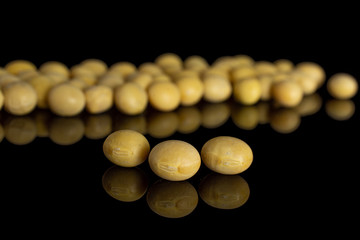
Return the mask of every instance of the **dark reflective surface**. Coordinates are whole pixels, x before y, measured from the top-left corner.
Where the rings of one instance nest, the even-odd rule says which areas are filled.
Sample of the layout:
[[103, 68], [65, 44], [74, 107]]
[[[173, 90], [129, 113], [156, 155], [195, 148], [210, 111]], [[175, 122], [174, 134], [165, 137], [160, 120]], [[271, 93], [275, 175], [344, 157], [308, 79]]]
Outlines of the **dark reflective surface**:
[[150, 108], [140, 115], [132, 116], [122, 114], [114, 108], [104, 113], [98, 114], [90, 114], [85, 111], [75, 117], [60, 117], [55, 115], [48, 110], [37, 109], [27, 116], [14, 116], [2, 110], [0, 114], [1, 132], [0, 139], [4, 138], [10, 143], [17, 145], [26, 145], [38, 138], [48, 138], [54, 143], [60, 145], [71, 145], [80, 141], [84, 138], [91, 140], [99, 140], [104, 139], [112, 132], [123, 129], [131, 129], [159, 140], [171, 137], [176, 134], [188, 135], [207, 130], [211, 131], [222, 127], [227, 128], [231, 121], [232, 127], [242, 130], [251, 131], [263, 125], [269, 125], [273, 131], [284, 134], [290, 134], [300, 127], [302, 120], [317, 113], [323, 108], [328, 117], [337, 121], [345, 121], [351, 119], [355, 113], [355, 104], [353, 100], [343, 100], [327, 99], [324, 107], [323, 100], [318, 92], [304, 97], [303, 101], [297, 106], [293, 108], [283, 108], [276, 106], [270, 101], [263, 101], [251, 106], [245, 106], [235, 102], [231, 99], [224, 102], [215, 104], [203, 101], [193, 107], [181, 107], [171, 112], [161, 112]]
[[[224, 231], [237, 235], [239, 231], [258, 232], [262, 229], [270, 228], [275, 232], [282, 232], [284, 228], [293, 230], [318, 228], [319, 222], [333, 225], [340, 224], [348, 213], [352, 213], [357, 202], [358, 176], [357, 172], [359, 123], [359, 94], [352, 100], [341, 101], [332, 99], [322, 87], [316, 94], [308, 96], [296, 108], [281, 108], [270, 102], [260, 102], [252, 106], [244, 106], [230, 101], [214, 104], [203, 102], [191, 107], [181, 107], [172, 112], [165, 113], [149, 109], [139, 116], [125, 116], [114, 109], [98, 115], [83, 113], [75, 117], [61, 118], [45, 110], [37, 110], [28, 115], [19, 117], [0, 111], [0, 143], [3, 198], [5, 208], [11, 208], [4, 216], [10, 225], [26, 225], [30, 222], [35, 223], [37, 230], [46, 228], [58, 232], [62, 229], [75, 229], [81, 232], [98, 231], [102, 233], [114, 233], [118, 236], [132, 228], [139, 234], [143, 231], [164, 235], [162, 229], [184, 232], [194, 229], [204, 234], [220, 233]], [[189, 142], [200, 151], [204, 143], [212, 137], [227, 135], [241, 138], [250, 145], [254, 153], [254, 162], [248, 170], [238, 175], [226, 176], [213, 173], [203, 165], [195, 176], [185, 182], [170, 182], [160, 179], [152, 172], [146, 162], [135, 168], [127, 169], [114, 166], [105, 157], [102, 151], [102, 144], [108, 134], [119, 129], [132, 129], [140, 132], [148, 138], [151, 146], [168, 139], [179, 139]], [[324, 68], [328, 72], [337, 72], [342, 68]], [[60, 224], [54, 222], [63, 218]]]
[[[173, 112], [165, 113], [150, 110], [139, 116], [126, 116], [114, 110], [98, 115], [83, 114], [77, 117], [63, 118], [54, 115], [47, 111], [38, 110], [27, 116], [16, 117], [2, 111], [0, 130], [3, 178], [7, 202], [20, 201], [13, 210], [18, 214], [39, 214], [49, 218], [47, 209], [57, 216], [75, 216], [86, 221], [92, 218], [92, 212], [99, 214], [106, 222], [118, 214], [124, 219], [155, 221], [162, 219], [182, 219], [187, 222], [208, 221], [212, 219], [247, 219], [251, 222], [258, 218], [268, 221], [274, 215], [284, 218], [303, 217], [314, 215], [329, 216], [328, 208], [341, 212], [338, 207], [347, 209], [346, 199], [355, 193], [354, 182], [356, 178], [354, 167], [357, 157], [357, 142], [349, 138], [359, 133], [357, 103], [358, 99], [342, 101], [322, 97], [320, 93], [306, 98], [298, 107], [289, 109], [275, 107], [269, 102], [261, 102], [253, 106], [243, 106], [230, 101], [214, 105], [203, 103], [193, 107], [182, 107]], [[187, 181], [179, 183], [162, 180], [152, 173], [147, 162], [136, 168], [123, 168], [114, 166], [103, 156], [102, 145], [105, 137], [113, 131], [127, 128], [137, 130], [148, 138], [152, 147], [165, 139], [181, 139], [192, 144], [200, 151], [202, 146], [208, 139], [220, 135], [236, 136], [248, 142], [254, 153], [254, 164], [244, 173], [232, 177], [213, 173], [203, 165], [195, 176]], [[211, 111], [224, 113], [219, 116]]]

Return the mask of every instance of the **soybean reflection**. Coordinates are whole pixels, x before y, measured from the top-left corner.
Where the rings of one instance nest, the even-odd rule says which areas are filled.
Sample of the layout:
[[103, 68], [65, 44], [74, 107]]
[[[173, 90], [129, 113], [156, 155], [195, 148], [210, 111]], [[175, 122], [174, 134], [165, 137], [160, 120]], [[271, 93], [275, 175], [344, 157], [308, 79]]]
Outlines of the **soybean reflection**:
[[201, 125], [202, 118], [201, 113], [198, 107], [192, 106], [188, 107], [182, 107], [177, 110], [177, 113], [179, 121], [178, 128], [178, 132], [185, 134], [189, 134], [196, 131]]
[[216, 173], [209, 173], [201, 182], [199, 186], [199, 194], [202, 200], [207, 204], [212, 207], [222, 209], [233, 209], [238, 208], [242, 206], [248, 201], [250, 194], [250, 189], [248, 184], [245, 179], [238, 175], [224, 175]]
[[151, 186], [147, 194], [146, 198], [149, 208], [154, 212], [161, 216], [169, 218], [179, 218], [184, 217], [188, 215], [195, 210], [198, 203], [198, 195], [196, 190], [190, 183], [186, 181], [176, 182], [160, 179]]
[[177, 131], [179, 123], [179, 120], [177, 115], [176, 112], [168, 112], [152, 111], [147, 118], [147, 133], [151, 136], [157, 138], [164, 138], [168, 137], [172, 135]]
[[220, 209], [235, 209], [241, 207], [248, 201], [250, 194], [250, 189], [248, 184], [244, 178], [239, 175], [224, 175], [216, 173], [210, 173], [201, 180], [197, 191], [193, 185], [188, 181], [170, 181], [163, 179], [158, 179], [149, 186], [149, 180], [146, 173], [140, 167], [130, 168], [125, 168], [114, 165], [106, 170], [102, 177], [102, 185], [106, 193], [114, 199], [123, 202], [134, 202], [146, 196], [146, 202], [150, 210], [162, 217], [169, 218], [181, 218], [189, 215], [196, 210], [199, 203], [199, 196], [209, 206]]
[[49, 138], [55, 143], [59, 145], [70, 145], [74, 144], [82, 139], [83, 136], [85, 131], [85, 127], [84, 123], [81, 118], [77, 117], [54, 117], [51, 121], [49, 127]]
[[37, 133], [34, 119], [29, 116], [8, 116], [5, 120], [3, 124], [4, 124], [4, 128], [3, 133], [4, 137], [11, 143], [15, 145], [25, 145], [31, 143], [36, 137], [36, 133]]
[[112, 127], [112, 132], [119, 130], [126, 129], [133, 130], [138, 132], [144, 135], [147, 133], [147, 123], [145, 115], [143, 114], [132, 116], [123, 114], [118, 111], [114, 112], [116, 113], [105, 113], [108, 115], [113, 118], [112, 119], [113, 124]]
[[327, 101], [325, 105], [325, 110], [328, 116], [333, 119], [339, 121], [343, 121], [348, 120], [354, 115], [355, 111], [355, 105], [353, 101], [351, 100], [339, 100], [333, 99], [328, 101]]
[[318, 93], [313, 93], [315, 94], [305, 96], [300, 104], [292, 108], [286, 108], [277, 106], [274, 102], [268, 101], [261, 101], [255, 105], [247, 106], [235, 103], [232, 104], [231, 113], [231, 118], [234, 124], [239, 128], [245, 130], [253, 130], [260, 124], [269, 124], [272, 129], [278, 133], [287, 134], [294, 132], [300, 126], [301, 118], [315, 114], [321, 109], [322, 103], [322, 99]]
[[4, 130], [1, 124], [0, 125], [0, 144], [3, 139], [4, 137]]
[[232, 109], [231, 114], [231, 116], [232, 120], [237, 127], [246, 130], [250, 130], [255, 129], [259, 122], [259, 112], [257, 106], [246, 106], [235, 104]]
[[110, 115], [111, 114], [101, 114], [97, 115], [86, 115], [84, 118], [85, 131], [84, 133], [87, 138], [95, 140], [97, 139], [101, 139], [107, 137], [112, 131], [112, 119]]
[[127, 168], [116, 166], [111, 166], [103, 175], [102, 180], [102, 184], [105, 191], [112, 197], [117, 200], [124, 202], [132, 202], [137, 200], [141, 198], [146, 193], [148, 186], [148, 180], [146, 175], [141, 169], [137, 168]]
[[46, 110], [36, 109], [38, 110], [33, 111], [31, 115], [35, 122], [36, 128], [37, 137], [49, 137], [49, 125], [52, 118], [52, 113]]
[[294, 109], [288, 108], [281, 108], [275, 110], [271, 112], [270, 119], [270, 125], [274, 131], [281, 133], [286, 134], [296, 131], [295, 130], [300, 126], [301, 120], [300, 114]]
[[227, 102], [215, 103], [204, 102], [200, 107], [202, 115], [202, 126], [206, 128], [212, 129], [217, 128], [221, 126], [227, 121], [231, 114], [230, 102], [228, 100]]
[[[123, 129], [130, 129], [158, 139], [168, 138], [176, 133], [187, 134], [195, 133], [201, 127], [208, 129], [216, 129], [231, 121], [236, 128], [248, 131], [254, 130], [260, 125], [269, 125], [272, 130], [282, 134], [290, 134], [299, 128], [302, 118], [315, 114], [322, 108], [322, 98], [317, 93], [303, 97], [302, 101], [298, 106], [291, 108], [282, 108], [277, 106], [271, 101], [261, 101], [251, 106], [242, 105], [231, 100], [220, 103], [201, 102], [195, 106], [187, 107], [181, 107], [171, 112], [162, 112], [152, 109], [147, 109], [144, 113], [134, 116], [129, 116], [112, 109], [101, 114], [90, 114], [86, 112], [73, 117], [59, 117], [46, 110], [37, 109], [27, 116], [14, 116], [0, 110], [0, 140], [6, 138], [11, 144], [22, 145], [29, 144], [37, 137], [47, 137], [57, 145], [71, 145], [80, 141], [84, 136], [88, 139], [95, 140], [101, 140], [107, 137], [112, 132]], [[329, 100], [325, 105], [325, 111], [330, 118], [340, 121], [349, 120], [355, 112], [355, 103], [350, 100]]]
[[323, 102], [321, 97], [318, 93], [314, 93], [314, 94], [304, 96], [303, 100], [302, 100], [298, 106], [294, 107], [295, 110], [299, 113], [301, 117], [304, 117], [316, 114], [321, 108]]

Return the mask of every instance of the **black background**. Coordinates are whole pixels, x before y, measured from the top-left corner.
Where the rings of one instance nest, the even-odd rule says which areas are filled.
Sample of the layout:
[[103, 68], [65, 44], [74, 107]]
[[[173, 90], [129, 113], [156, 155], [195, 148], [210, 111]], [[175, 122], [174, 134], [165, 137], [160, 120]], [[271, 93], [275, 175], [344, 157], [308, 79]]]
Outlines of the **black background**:
[[[234, 210], [222, 210], [210, 207], [200, 199], [197, 208], [188, 216], [178, 219], [163, 218], [150, 210], [144, 197], [133, 203], [119, 202], [105, 193], [101, 182], [103, 173], [112, 165], [102, 154], [102, 144], [105, 139], [92, 140], [85, 137], [71, 146], [57, 145], [48, 138], [37, 138], [27, 145], [17, 146], [4, 139], [0, 142], [3, 210], [4, 228], [13, 227], [28, 234], [44, 234], [69, 236], [75, 233], [92, 235], [96, 233], [113, 234], [119, 237], [130, 233], [137, 237], [144, 233], [160, 237], [189, 236], [195, 233], [224, 236], [238, 234], [295, 235], [313, 233], [325, 234], [352, 230], [351, 218], [356, 217], [357, 180], [359, 99], [358, 94], [353, 100], [356, 106], [355, 114], [348, 121], [337, 121], [326, 115], [325, 102], [331, 98], [323, 87], [319, 92], [322, 98], [322, 107], [315, 115], [302, 117], [300, 127], [290, 134], [282, 134], [275, 131], [267, 124], [258, 126], [252, 130], [241, 129], [235, 125], [231, 118], [218, 128], [209, 129], [202, 126], [192, 134], [175, 133], [162, 140], [146, 135], [152, 146], [166, 139], [182, 139], [192, 144], [199, 150], [208, 139], [221, 135], [236, 136], [246, 141], [253, 149], [254, 161], [251, 167], [240, 175], [248, 182], [250, 189], [250, 199], [241, 207]], [[308, 5], [295, 14], [294, 10], [297, 6], [275, 11], [262, 6], [235, 9], [231, 6], [210, 10], [205, 7], [193, 8], [189, 6], [184, 10], [176, 11], [176, 6], [154, 12], [146, 6], [109, 10], [110, 6], [96, 10], [74, 9], [70, 5], [60, 12], [45, 11], [15, 10], [4, 16], [1, 42], [0, 67], [15, 59], [28, 59], [38, 66], [45, 61], [56, 60], [71, 66], [87, 58], [100, 58], [109, 65], [119, 61], [130, 61], [137, 65], [147, 61], [152, 61], [159, 55], [166, 52], [173, 52], [184, 58], [193, 55], [204, 56], [211, 64], [217, 57], [240, 54], [247, 54], [255, 59], [273, 61], [284, 57], [296, 63], [303, 61], [312, 61], [321, 65], [329, 76], [337, 72], [348, 72], [360, 80], [358, 38], [354, 29], [356, 18], [350, 7], [328, 10]], [[197, 189], [201, 180], [211, 171], [202, 166], [200, 170], [189, 182]], [[150, 185], [158, 179], [145, 163], [140, 166], [147, 174]], [[1, 116], [4, 120], [7, 115], [2, 109]]]

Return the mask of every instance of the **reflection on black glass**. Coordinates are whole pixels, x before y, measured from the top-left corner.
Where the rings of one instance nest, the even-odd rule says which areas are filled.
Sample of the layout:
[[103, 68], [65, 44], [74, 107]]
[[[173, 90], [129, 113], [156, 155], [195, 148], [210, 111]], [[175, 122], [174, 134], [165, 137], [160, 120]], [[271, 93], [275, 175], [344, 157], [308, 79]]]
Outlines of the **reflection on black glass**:
[[133, 116], [126, 115], [117, 111], [113, 114], [107, 113], [106, 114], [111, 116], [112, 118], [113, 125], [112, 126], [112, 130], [113, 132], [119, 130], [127, 129], [136, 131], [144, 135], [145, 134], [147, 133], [147, 120], [144, 114]]
[[147, 203], [151, 210], [161, 216], [169, 218], [179, 218], [184, 217], [188, 215], [193, 212], [196, 207], [198, 203], [198, 195], [196, 190], [190, 183], [186, 181], [176, 182], [169, 181], [161, 179], [156, 182], [150, 187], [148, 192], [146, 196]]
[[212, 172], [201, 179], [197, 189], [188, 181], [170, 181], [163, 179], [159, 179], [149, 185], [149, 180], [145, 172], [140, 167], [130, 168], [125, 168], [114, 165], [106, 170], [102, 177], [102, 185], [106, 193], [113, 198], [121, 202], [133, 202], [145, 197], [149, 209], [158, 215], [167, 218], [181, 218], [190, 215], [197, 207], [199, 203], [199, 197], [209, 206], [219, 209], [235, 209], [241, 207], [248, 201], [250, 194], [250, 189], [246, 180], [239, 175], [225, 175]]
[[201, 113], [198, 107], [192, 106], [188, 107], [182, 107], [177, 110], [177, 113], [179, 121], [178, 128], [178, 132], [185, 134], [189, 134], [195, 132], [201, 125], [202, 118]]
[[4, 130], [1, 124], [0, 125], [0, 144], [3, 139], [4, 137]]
[[355, 105], [353, 101], [351, 100], [339, 100], [333, 99], [328, 101], [327, 101], [325, 105], [325, 109], [328, 116], [333, 119], [339, 121], [344, 121], [349, 119], [354, 115], [355, 109]]
[[152, 111], [147, 118], [147, 133], [151, 136], [157, 138], [165, 138], [170, 136], [174, 134], [177, 130], [179, 123], [179, 121], [176, 112], [168, 112]]
[[314, 94], [304, 96], [303, 100], [301, 101], [299, 105], [294, 108], [300, 115], [302, 117], [304, 117], [312, 115], [317, 113], [321, 108], [322, 104], [322, 100], [321, 96], [317, 93], [312, 93]]
[[36, 137], [36, 133], [37, 133], [34, 119], [29, 116], [10, 116], [5, 119], [4, 123], [4, 134], [6, 139], [11, 143], [17, 145], [25, 145], [31, 143]]
[[[318, 92], [304, 97], [302, 102], [298, 106], [291, 108], [284, 108], [271, 101], [262, 101], [254, 105], [248, 106], [242, 105], [231, 100], [220, 103], [201, 102], [195, 106], [187, 107], [181, 107], [171, 112], [165, 112], [149, 109], [140, 115], [132, 116], [125, 115], [114, 109], [101, 114], [93, 114], [85, 113], [72, 117], [59, 117], [46, 110], [37, 109], [27, 116], [14, 116], [3, 111], [0, 112], [0, 140], [5, 137], [11, 144], [24, 145], [30, 143], [37, 137], [49, 137], [52, 142], [61, 145], [71, 145], [80, 141], [84, 136], [89, 139], [96, 140], [104, 139], [112, 132], [124, 129], [131, 129], [158, 139], [170, 137], [175, 133], [190, 134], [194, 133], [201, 127], [208, 129], [215, 129], [221, 127], [230, 120], [237, 128], [248, 131], [254, 130], [259, 125], [268, 124], [275, 131], [282, 134], [290, 134], [300, 127], [302, 118], [316, 114], [322, 108], [322, 99]], [[332, 119], [340, 121], [349, 120], [355, 113], [355, 103], [351, 100], [333, 100], [326, 101], [325, 108], [326, 114]]]
[[257, 107], [258, 106], [246, 106], [235, 104], [232, 109], [231, 114], [231, 118], [235, 125], [240, 128], [246, 130], [250, 130], [255, 129], [259, 122], [259, 111]]
[[139, 199], [146, 193], [148, 186], [148, 180], [146, 175], [141, 169], [137, 168], [127, 168], [116, 166], [111, 166], [103, 175], [102, 180], [102, 184], [105, 191], [113, 198], [123, 202], [131, 202], [135, 201]]
[[202, 200], [207, 204], [212, 207], [222, 209], [233, 209], [238, 208], [242, 206], [248, 201], [250, 194], [250, 189], [248, 184], [245, 179], [238, 175], [224, 175], [216, 173], [209, 173], [201, 182], [199, 188], [199, 194]]
[[55, 143], [59, 145], [70, 145], [74, 144], [82, 139], [83, 135], [84, 135], [85, 129], [84, 123], [81, 118], [77, 117], [68, 117], [70, 118], [62, 117], [54, 117], [51, 121], [49, 127], [49, 138]]
[[294, 109], [285, 108], [281, 108], [273, 111], [270, 116], [270, 126], [277, 132], [285, 134], [293, 132], [300, 126], [301, 118], [299, 113]]
[[112, 119], [110, 115], [111, 114], [98, 114], [96, 115], [87, 115], [84, 117], [85, 131], [85, 137], [95, 140], [97, 139], [101, 139], [107, 137], [112, 131]]
[[204, 102], [201, 106], [202, 120], [202, 126], [210, 129], [217, 128], [223, 125], [228, 119], [231, 113], [229, 102], [213, 103]]

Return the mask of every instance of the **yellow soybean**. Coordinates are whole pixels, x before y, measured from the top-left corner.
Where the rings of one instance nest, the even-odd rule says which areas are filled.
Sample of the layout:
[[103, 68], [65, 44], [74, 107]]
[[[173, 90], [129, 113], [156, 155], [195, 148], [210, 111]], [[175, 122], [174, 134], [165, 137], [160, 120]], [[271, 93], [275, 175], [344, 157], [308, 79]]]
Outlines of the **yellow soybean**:
[[76, 87], [69, 84], [64, 83], [55, 86], [51, 88], [48, 94], [48, 102], [50, 110], [54, 113], [60, 116], [74, 116], [80, 113], [84, 108], [86, 103], [86, 99], [84, 94], [82, 90]]
[[2, 109], [4, 101], [4, 97], [2, 92], [0, 88], [0, 111]]
[[182, 59], [177, 55], [173, 53], [165, 53], [160, 55], [155, 59], [155, 63], [159, 66], [164, 69], [171, 67], [181, 68], [183, 64]]
[[187, 57], [184, 61], [184, 68], [186, 69], [190, 69], [197, 72], [201, 72], [208, 68], [209, 66], [208, 62], [203, 57], [195, 55]]
[[152, 75], [150, 76], [160, 75], [158, 74], [163, 74], [163, 70], [157, 64], [150, 62], [146, 62], [139, 65], [138, 70], [141, 73], [146, 73]]
[[113, 103], [113, 92], [111, 88], [106, 86], [96, 85], [88, 88], [84, 90], [86, 105], [85, 104], [86, 109], [89, 113], [96, 114], [104, 112], [108, 110], [112, 107]]
[[153, 76], [148, 73], [136, 72], [127, 77], [127, 81], [129, 82], [133, 82], [137, 84], [143, 88], [143, 89], [147, 89], [149, 86], [153, 81]]
[[203, 95], [204, 91], [204, 86], [202, 81], [197, 77], [184, 77], [176, 81], [176, 83], [179, 89], [180, 93], [180, 98], [181, 105], [185, 106], [189, 106], [194, 105], [200, 101]]
[[67, 79], [70, 75], [70, 71], [66, 65], [60, 62], [56, 61], [49, 61], [44, 63], [39, 67], [39, 71], [44, 74], [51, 73], [56, 73], [65, 76]]
[[331, 96], [332, 96], [337, 99], [346, 100], [344, 99], [349, 99], [355, 96], [358, 90], [358, 83], [356, 79], [351, 75], [346, 73], [337, 73], [330, 77], [327, 83], [327, 89]]
[[214, 103], [222, 102], [226, 100], [231, 96], [232, 92], [232, 88], [231, 84], [228, 79], [222, 78], [224, 77], [212, 76], [208, 76], [203, 79], [204, 89], [204, 96], [203, 96], [206, 101]]
[[201, 164], [201, 160], [199, 152], [190, 144], [183, 141], [177, 140], [167, 140], [156, 145], [151, 151], [149, 155], [149, 163], [150, 167], [155, 174], [162, 178], [172, 181], [182, 181], [190, 178], [196, 174], [199, 169]]
[[275, 61], [274, 62], [276, 69], [277, 67], [278, 72], [285, 73], [291, 72], [294, 68], [294, 63], [287, 59], [279, 59]]
[[135, 83], [131, 82], [129, 82], [117, 87], [114, 91], [114, 97], [115, 105], [117, 109], [126, 114], [130, 115], [134, 115], [142, 113], [146, 108], [148, 103], [148, 97], [146, 92], [142, 87]]
[[323, 85], [323, 84], [325, 81], [325, 77], [326, 77], [324, 69], [318, 64], [313, 62], [301, 62], [296, 65], [294, 70], [299, 71], [311, 78], [313, 78], [315, 82], [316, 81], [318, 88]]
[[156, 109], [162, 111], [170, 111], [174, 110], [180, 105], [181, 97], [179, 89], [175, 83], [171, 82], [156, 82], [152, 84], [151, 84], [148, 89], [149, 103]]
[[100, 77], [98, 78], [97, 85], [102, 85], [107, 86], [113, 89], [117, 87], [118, 86], [122, 85], [124, 82], [124, 80], [122, 76], [118, 74], [111, 72], [107, 72], [109, 73], [106, 73]]
[[297, 83], [293, 81], [283, 81], [275, 83], [272, 86], [272, 95], [275, 101], [279, 103], [281, 106], [288, 107], [294, 107], [296, 106], [302, 101], [303, 97], [303, 91], [300, 85]]
[[30, 61], [24, 60], [15, 60], [10, 62], [5, 65], [5, 70], [10, 73], [14, 75], [17, 75], [21, 72], [27, 70], [36, 70], [36, 66], [32, 63]]
[[119, 74], [121, 77], [126, 78], [130, 75], [136, 72], [136, 67], [133, 63], [129, 62], [117, 62], [110, 66], [109, 71], [110, 72]]
[[201, 157], [205, 165], [210, 169], [218, 173], [231, 175], [240, 173], [248, 169], [252, 163], [253, 159], [253, 153], [249, 145], [245, 142], [237, 138], [228, 136], [221, 136], [210, 139], [203, 146], [201, 150]]
[[0, 89], [2, 89], [7, 85], [11, 83], [20, 81], [21, 79], [17, 76], [16, 76], [9, 74], [4, 74], [0, 76]]
[[242, 104], [247, 105], [252, 105], [256, 103], [260, 100], [262, 93], [262, 87], [259, 80], [256, 78], [249, 78], [247, 79], [241, 80], [234, 83], [233, 92], [234, 97], [236, 101]]
[[34, 77], [33, 77], [27, 81], [34, 89], [36, 91], [37, 97], [37, 107], [44, 109], [48, 108], [48, 93], [52, 86], [53, 86], [53, 82], [50, 78], [45, 75], [39, 75]]
[[3, 89], [4, 101], [4, 109], [10, 113], [16, 115], [24, 115], [29, 113], [36, 107], [37, 101], [37, 95], [34, 89], [29, 83], [21, 81], [17, 81], [19, 82], [14, 82], [6, 85]]
[[109, 135], [105, 140], [103, 146], [103, 151], [107, 159], [113, 163], [119, 166], [126, 167], [134, 167], [144, 162], [147, 158], [150, 150], [150, 146], [148, 141], [143, 135], [138, 132], [131, 130], [118, 130]]
[[96, 77], [98, 77], [102, 75], [106, 72], [108, 68], [107, 64], [103, 61], [99, 59], [86, 59], [80, 63], [82, 67], [84, 67], [88, 69], [96, 75]]

